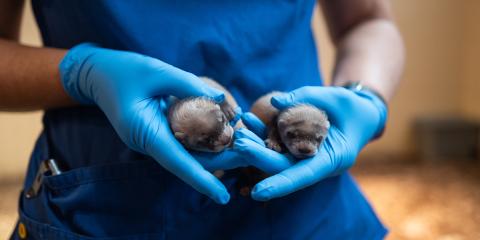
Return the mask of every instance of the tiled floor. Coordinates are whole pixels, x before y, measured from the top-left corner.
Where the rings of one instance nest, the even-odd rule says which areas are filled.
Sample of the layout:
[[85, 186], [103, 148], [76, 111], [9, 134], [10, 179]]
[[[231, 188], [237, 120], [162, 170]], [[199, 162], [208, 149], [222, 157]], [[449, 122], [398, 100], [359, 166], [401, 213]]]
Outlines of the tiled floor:
[[[379, 164], [357, 165], [352, 171], [383, 221], [391, 231], [388, 239], [423, 239], [458, 240], [469, 239], [476, 240], [480, 239], [480, 167], [464, 162], [456, 165], [448, 164], [437, 165], [433, 164]], [[16, 218], [16, 202], [21, 184], [21, 180], [0, 181], [0, 239], [5, 239], [9, 236]]]

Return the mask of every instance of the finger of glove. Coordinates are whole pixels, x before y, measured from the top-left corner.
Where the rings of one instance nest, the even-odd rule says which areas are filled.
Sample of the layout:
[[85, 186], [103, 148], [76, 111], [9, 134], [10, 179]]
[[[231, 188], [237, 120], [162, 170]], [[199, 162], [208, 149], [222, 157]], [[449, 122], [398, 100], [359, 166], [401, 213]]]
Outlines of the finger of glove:
[[235, 126], [240, 119], [241, 121], [241, 116], [243, 115], [243, 111], [242, 111], [241, 107], [237, 106], [234, 110], [235, 114], [234, 118], [231, 121], [230, 119], [230, 124], [231, 126]]
[[340, 87], [303, 87], [286, 94], [272, 97], [271, 104], [280, 110], [300, 104], [309, 104], [327, 112], [327, 116], [337, 123], [340, 123], [345, 113], [345, 109], [349, 109], [351, 101], [352, 94], [350, 91]]
[[242, 159], [239, 153], [231, 149], [226, 150], [218, 153], [214, 153], [198, 152], [192, 153], [192, 155], [206, 170], [210, 171], [223, 170], [227, 170], [246, 166], [246, 163]]
[[149, 147], [148, 153], [156, 159], [162, 166], [198, 191], [210, 197], [216, 202], [220, 204], [226, 204], [229, 200], [230, 197], [226, 188], [216, 177], [202, 167], [202, 165], [198, 162], [185, 150], [181, 144], [177, 142], [171, 134], [164, 134], [163, 138], [158, 140]]
[[254, 114], [250, 112], [249, 112], [242, 114], [242, 121], [249, 130], [250, 130], [258, 136], [263, 139], [266, 138], [267, 134], [267, 130], [265, 124]]
[[246, 128], [240, 128], [234, 132], [234, 140], [242, 138], [246, 138], [255, 142], [259, 144], [264, 147], [265, 147], [265, 145], [264, 141], [253, 132]]
[[255, 185], [251, 193], [253, 199], [260, 201], [267, 201], [273, 198], [278, 198], [307, 187], [321, 180], [330, 175], [333, 170], [332, 164], [330, 162], [327, 154], [319, 154], [313, 158], [301, 160], [291, 167], [277, 174], [267, 178]]
[[256, 167], [269, 174], [274, 174], [279, 172], [293, 165], [293, 160], [280, 153], [276, 152], [261, 145], [249, 139], [245, 138], [240, 138], [235, 141], [234, 145], [234, 149], [239, 152], [244, 156], [245, 160], [248, 164]]

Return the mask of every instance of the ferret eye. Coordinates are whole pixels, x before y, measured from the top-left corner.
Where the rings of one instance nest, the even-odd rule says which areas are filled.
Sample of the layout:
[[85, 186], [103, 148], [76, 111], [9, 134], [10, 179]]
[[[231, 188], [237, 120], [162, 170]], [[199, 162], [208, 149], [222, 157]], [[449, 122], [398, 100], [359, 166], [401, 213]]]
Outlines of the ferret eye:
[[202, 134], [202, 137], [199, 138], [198, 142], [203, 144], [207, 144], [209, 140], [209, 137], [205, 135]]
[[295, 138], [295, 134], [292, 132], [290, 131], [286, 133], [286, 136], [289, 138]]
[[213, 137], [209, 137], [207, 140], [208, 143], [210, 144], [214, 144], [215, 140]]
[[316, 137], [316, 141], [319, 142], [321, 142], [323, 140], [323, 136], [318, 136], [320, 137]]

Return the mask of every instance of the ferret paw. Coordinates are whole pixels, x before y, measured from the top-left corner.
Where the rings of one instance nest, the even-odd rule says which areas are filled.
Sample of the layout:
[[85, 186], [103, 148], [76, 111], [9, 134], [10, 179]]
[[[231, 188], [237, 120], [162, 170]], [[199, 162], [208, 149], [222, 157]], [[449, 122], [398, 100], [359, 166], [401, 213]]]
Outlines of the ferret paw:
[[224, 113], [226, 117], [229, 121], [235, 118], [236, 114], [235, 109], [228, 104], [226, 103], [225, 103], [221, 105], [222, 112]]
[[240, 195], [243, 195], [241, 196], [246, 197], [250, 196], [251, 188], [247, 186], [243, 186], [245, 187], [241, 187], [239, 191]]
[[216, 170], [218, 171], [214, 171], [213, 175], [215, 176], [219, 179], [220, 179], [224, 176], [225, 172], [222, 170]]
[[265, 141], [265, 143], [267, 147], [268, 148], [273, 150], [277, 152], [282, 152], [283, 150], [281, 144], [277, 141], [273, 139], [269, 138], [268, 137]]

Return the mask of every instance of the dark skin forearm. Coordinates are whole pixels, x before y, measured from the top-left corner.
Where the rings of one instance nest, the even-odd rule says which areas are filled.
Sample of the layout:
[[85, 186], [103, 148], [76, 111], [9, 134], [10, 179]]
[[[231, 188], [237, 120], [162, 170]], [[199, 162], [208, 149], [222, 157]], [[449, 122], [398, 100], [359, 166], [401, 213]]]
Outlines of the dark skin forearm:
[[332, 81], [333, 85], [343, 85], [349, 82], [355, 81], [359, 81], [364, 85], [376, 90], [382, 97], [388, 101], [393, 95], [400, 80], [403, 69], [405, 55], [403, 42], [399, 32], [392, 20], [387, 0], [320, 0], [326, 18], [332, 40], [337, 48], [336, 62]]
[[0, 111], [23, 111], [44, 109], [71, 105], [75, 103], [65, 92], [61, 84], [58, 66], [66, 51], [57, 49], [47, 48], [37, 48], [24, 46], [17, 43], [19, 35], [19, 29], [23, 6], [23, 1], [13, 0], [0, 1], [0, 107]]
[[36, 48], [23, 46], [17, 43], [0, 39], [0, 52], [2, 52], [0, 59], [0, 110], [5, 111], [23, 111], [45, 109], [70, 105], [74, 104], [73, 100], [66, 94], [61, 84], [58, 66], [66, 51], [57, 49], [45, 48]]

